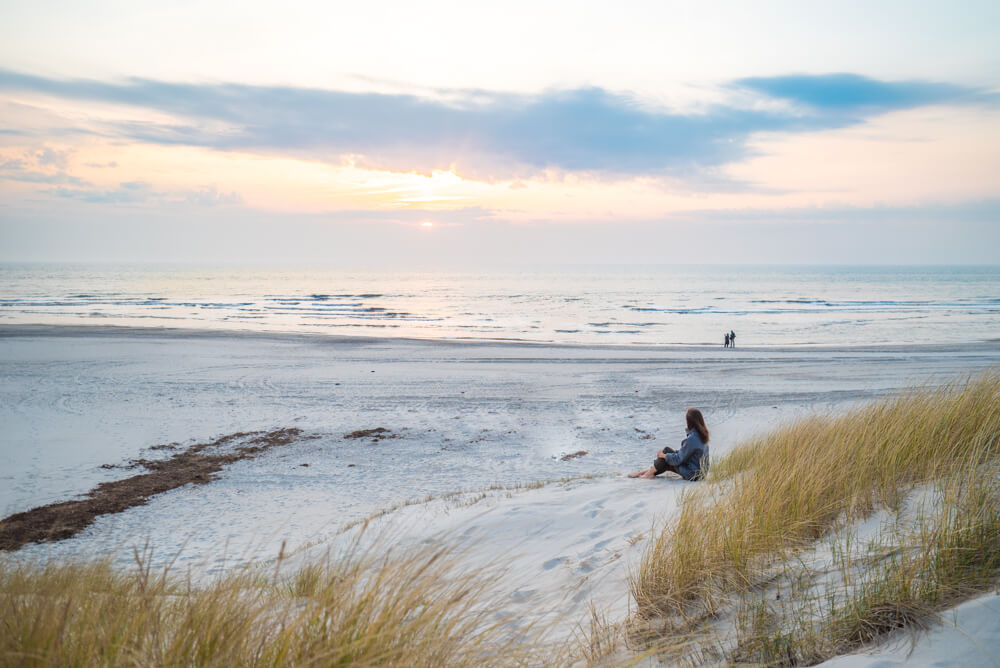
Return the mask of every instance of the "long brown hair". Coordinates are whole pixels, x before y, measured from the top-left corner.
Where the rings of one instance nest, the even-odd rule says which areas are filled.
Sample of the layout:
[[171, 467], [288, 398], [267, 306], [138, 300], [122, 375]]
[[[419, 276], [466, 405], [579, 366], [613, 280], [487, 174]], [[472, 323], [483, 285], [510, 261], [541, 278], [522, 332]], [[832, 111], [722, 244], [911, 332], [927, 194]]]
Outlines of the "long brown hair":
[[686, 413], [686, 422], [688, 430], [695, 430], [704, 444], [708, 444], [709, 440], [709, 431], [706, 425], [701, 411], [695, 408], [689, 408]]

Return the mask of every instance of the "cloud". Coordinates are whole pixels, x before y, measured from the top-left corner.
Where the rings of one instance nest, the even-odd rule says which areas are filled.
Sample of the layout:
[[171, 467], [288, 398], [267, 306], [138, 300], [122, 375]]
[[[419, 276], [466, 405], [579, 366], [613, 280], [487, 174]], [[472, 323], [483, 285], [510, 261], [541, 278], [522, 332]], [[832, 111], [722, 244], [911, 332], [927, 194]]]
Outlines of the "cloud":
[[889, 82], [849, 73], [822, 75], [799, 74], [770, 77], [755, 77], [740, 79], [734, 82], [735, 87], [747, 89], [766, 96], [783, 100], [826, 112], [874, 114], [934, 104], [949, 103], [965, 103], [991, 99], [989, 95], [981, 91], [951, 84], [916, 80]]
[[68, 156], [73, 151], [65, 150], [58, 150], [48, 147], [44, 147], [36, 152], [35, 151], [34, 157], [39, 165], [47, 167], [50, 166], [63, 170], [67, 169], [68, 163]]
[[4, 170], [0, 172], [0, 179], [32, 183], [58, 185], [86, 186], [90, 184], [84, 180], [65, 173], [49, 173], [26, 170], [9, 172]]
[[[5, 180], [54, 185], [89, 186], [88, 182], [65, 172], [67, 152], [58, 151], [44, 147], [38, 151], [26, 153], [20, 158], [7, 159], [0, 163], [0, 180]], [[51, 167], [57, 167], [57, 171], [51, 171]]]
[[164, 191], [155, 189], [151, 184], [141, 181], [121, 182], [117, 187], [107, 189], [85, 188], [68, 188], [64, 187], [49, 189], [48, 194], [61, 198], [93, 203], [122, 205], [126, 204], [137, 205], [154, 205], [185, 204], [201, 208], [220, 206], [237, 206], [243, 204], [243, 198], [236, 192], [220, 192], [213, 186], [205, 186], [194, 190]]
[[213, 186], [188, 191], [183, 194], [183, 198], [186, 203], [196, 205], [200, 207], [229, 206], [238, 206], [244, 203], [243, 199], [237, 192], [220, 192]]
[[[102, 187], [67, 173], [68, 159], [73, 150], [58, 150], [45, 145], [21, 151], [17, 157], [0, 155], [0, 181], [6, 180], [54, 186], [40, 191], [58, 198], [92, 203], [142, 205], [155, 204], [159, 205], [182, 204], [203, 208], [208, 207], [242, 205], [244, 200], [237, 192], [219, 192], [215, 186], [208, 185], [186, 190], [159, 190], [146, 182], [137, 180], [121, 182], [115, 187]], [[86, 163], [89, 167], [102, 168], [114, 168], [119, 165], [116, 161], [104, 163]]]
[[26, 91], [72, 99], [129, 105], [170, 115], [174, 122], [105, 121], [98, 130], [112, 137], [157, 144], [198, 146], [222, 150], [259, 152], [399, 171], [453, 169], [465, 177], [484, 180], [513, 179], [545, 172], [583, 172], [614, 177], [645, 175], [691, 178], [749, 156], [748, 137], [761, 131], [794, 132], [844, 127], [885, 111], [943, 102], [968, 102], [984, 99], [978, 91], [943, 83], [915, 81], [884, 82], [852, 74], [806, 75], [740, 79], [726, 88], [800, 106], [795, 111], [776, 105], [718, 103], [693, 113], [646, 107], [633, 97], [599, 88], [548, 91], [537, 94], [505, 94], [479, 90], [443, 91], [435, 98], [401, 94], [360, 93], [281, 86], [255, 86], [239, 84], [185, 84], [133, 78], [116, 83], [46, 78], [0, 69], [0, 90]]
[[57, 188], [49, 190], [49, 194], [68, 199], [73, 199], [93, 203], [130, 204], [145, 203], [155, 198], [156, 194], [149, 183], [136, 181], [120, 183], [118, 187], [104, 190], [96, 189], [81, 189]]

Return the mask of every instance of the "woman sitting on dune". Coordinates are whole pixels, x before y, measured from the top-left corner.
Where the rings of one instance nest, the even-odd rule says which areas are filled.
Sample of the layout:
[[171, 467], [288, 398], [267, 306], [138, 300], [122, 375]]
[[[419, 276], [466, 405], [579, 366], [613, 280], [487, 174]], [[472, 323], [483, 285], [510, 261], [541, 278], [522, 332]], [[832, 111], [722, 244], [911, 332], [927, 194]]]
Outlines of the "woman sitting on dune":
[[709, 433], [702, 414], [699, 409], [691, 408], [686, 411], [687, 434], [681, 445], [681, 450], [675, 451], [667, 445], [657, 452], [653, 465], [646, 469], [629, 474], [630, 478], [652, 478], [666, 471], [671, 471], [678, 474], [687, 480], [699, 480], [708, 466], [709, 450]]

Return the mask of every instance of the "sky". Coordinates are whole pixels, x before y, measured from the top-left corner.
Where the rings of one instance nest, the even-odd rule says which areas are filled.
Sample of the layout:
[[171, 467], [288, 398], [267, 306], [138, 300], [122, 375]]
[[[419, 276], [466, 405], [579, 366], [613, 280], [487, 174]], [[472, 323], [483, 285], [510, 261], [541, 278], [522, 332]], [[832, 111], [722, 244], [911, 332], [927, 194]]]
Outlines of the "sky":
[[482, 264], [653, 264], [668, 263], [997, 264], [1000, 252], [1000, 2], [503, 2], [76, 2], [0, 0], [0, 261], [295, 263], [343, 266], [474, 266]]

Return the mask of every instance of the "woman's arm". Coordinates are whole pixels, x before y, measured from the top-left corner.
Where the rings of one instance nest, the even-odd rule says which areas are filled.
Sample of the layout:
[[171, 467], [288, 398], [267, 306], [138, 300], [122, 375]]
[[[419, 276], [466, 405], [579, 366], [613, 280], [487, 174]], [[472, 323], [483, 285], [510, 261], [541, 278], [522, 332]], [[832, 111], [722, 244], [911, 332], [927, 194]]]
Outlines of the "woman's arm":
[[685, 463], [697, 453], [699, 449], [700, 442], [693, 434], [682, 440], [682, 445], [680, 450], [676, 452], [664, 453], [664, 458], [667, 464], [673, 466], [679, 466]]

